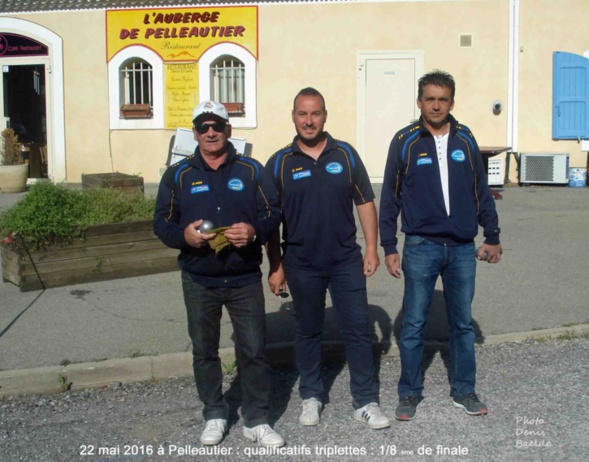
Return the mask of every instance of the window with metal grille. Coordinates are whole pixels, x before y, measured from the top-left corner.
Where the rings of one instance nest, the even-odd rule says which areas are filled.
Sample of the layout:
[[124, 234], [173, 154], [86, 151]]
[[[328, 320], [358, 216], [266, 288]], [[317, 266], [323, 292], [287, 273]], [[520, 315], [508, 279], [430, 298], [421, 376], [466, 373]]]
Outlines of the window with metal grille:
[[223, 56], [213, 62], [210, 67], [211, 75], [211, 87], [212, 99], [225, 105], [230, 116], [243, 116], [245, 113], [244, 101], [245, 103], [245, 66], [243, 62], [231, 56]]
[[152, 66], [147, 62], [138, 58], [134, 58], [124, 62], [120, 68], [121, 116], [126, 119], [149, 118], [153, 117], [153, 95]]

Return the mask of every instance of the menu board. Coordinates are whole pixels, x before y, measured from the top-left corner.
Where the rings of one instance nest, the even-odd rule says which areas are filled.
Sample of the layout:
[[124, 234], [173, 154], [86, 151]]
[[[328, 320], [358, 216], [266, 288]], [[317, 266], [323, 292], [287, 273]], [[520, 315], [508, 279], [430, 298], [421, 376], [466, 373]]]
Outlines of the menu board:
[[198, 63], [167, 63], [165, 66], [165, 129], [175, 129], [179, 127], [192, 127], [192, 111], [199, 101], [198, 74]]

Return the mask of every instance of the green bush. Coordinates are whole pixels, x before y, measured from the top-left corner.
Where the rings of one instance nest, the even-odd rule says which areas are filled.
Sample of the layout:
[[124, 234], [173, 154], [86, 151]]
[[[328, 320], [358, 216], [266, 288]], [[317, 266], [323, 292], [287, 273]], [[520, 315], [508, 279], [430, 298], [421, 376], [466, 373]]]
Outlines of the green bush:
[[15, 205], [0, 214], [0, 237], [5, 237], [15, 232], [24, 239], [29, 250], [36, 250], [50, 244], [67, 244], [75, 237], [82, 237], [85, 229], [92, 225], [153, 219], [155, 205], [155, 198], [146, 198], [141, 194], [125, 194], [111, 188], [94, 188], [83, 190], [73, 190], [62, 184], [54, 184], [50, 182], [41, 182], [31, 186], [28, 194]]

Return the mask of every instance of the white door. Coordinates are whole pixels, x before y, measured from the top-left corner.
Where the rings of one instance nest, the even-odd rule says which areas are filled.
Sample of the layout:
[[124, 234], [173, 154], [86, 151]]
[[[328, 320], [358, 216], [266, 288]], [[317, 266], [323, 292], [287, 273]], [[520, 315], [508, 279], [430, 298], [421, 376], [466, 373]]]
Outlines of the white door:
[[382, 183], [389, 145], [395, 133], [400, 129], [418, 118], [418, 109], [416, 105], [417, 89], [417, 81], [423, 73], [423, 52], [358, 52], [358, 130], [359, 138], [358, 149], [372, 182]]

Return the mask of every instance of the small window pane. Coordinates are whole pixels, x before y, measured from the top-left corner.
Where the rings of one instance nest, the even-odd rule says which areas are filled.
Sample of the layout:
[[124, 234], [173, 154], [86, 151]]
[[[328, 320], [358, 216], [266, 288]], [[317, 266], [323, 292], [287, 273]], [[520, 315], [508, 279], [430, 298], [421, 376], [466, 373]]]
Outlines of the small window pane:
[[128, 60], [120, 67], [120, 86], [121, 106], [134, 105], [147, 105], [151, 111], [153, 108], [153, 99], [152, 66], [146, 61], [137, 58]]
[[233, 57], [225, 56], [214, 62], [211, 66], [212, 99], [222, 103], [244, 103], [245, 95], [245, 66], [241, 61]]

